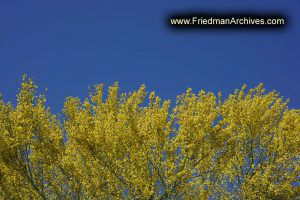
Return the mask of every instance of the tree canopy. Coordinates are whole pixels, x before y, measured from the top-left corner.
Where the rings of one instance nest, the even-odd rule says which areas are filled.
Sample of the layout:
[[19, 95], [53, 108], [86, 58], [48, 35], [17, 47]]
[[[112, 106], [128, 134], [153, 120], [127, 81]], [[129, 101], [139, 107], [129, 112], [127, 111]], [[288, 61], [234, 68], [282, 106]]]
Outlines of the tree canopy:
[[169, 100], [164, 101], [153, 92], [148, 95], [144, 84], [136, 91], [129, 93], [120, 93], [118, 83], [109, 87], [107, 98], [103, 99], [104, 93], [103, 84], [96, 85], [83, 102], [78, 97], [67, 97], [61, 115], [54, 115], [46, 104], [45, 96], [36, 94], [36, 86], [32, 80], [24, 75], [18, 95], [16, 107], [0, 99], [0, 199], [154, 199], [289, 199], [300, 194], [300, 187], [293, 183], [300, 182], [299, 172], [300, 138], [300, 110], [289, 109], [285, 100], [275, 91], [266, 93], [262, 84], [247, 90], [245, 84], [240, 90], [236, 90], [226, 99], [222, 98], [222, 93], [215, 94], [201, 90], [197, 95], [189, 88], [184, 94], [177, 96], [176, 105], [172, 107]]

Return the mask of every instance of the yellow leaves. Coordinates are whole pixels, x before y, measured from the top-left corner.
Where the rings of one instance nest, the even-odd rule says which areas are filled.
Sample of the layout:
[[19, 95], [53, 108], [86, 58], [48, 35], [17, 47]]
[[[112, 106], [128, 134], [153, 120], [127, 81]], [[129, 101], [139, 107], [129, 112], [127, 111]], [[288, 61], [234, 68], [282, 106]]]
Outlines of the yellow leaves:
[[70, 118], [70, 120], [74, 119], [77, 113], [79, 112], [80, 100], [79, 98], [75, 98], [69, 97], [65, 99], [67, 100], [66, 101], [64, 107], [64, 111], [66, 115], [66, 116]]
[[16, 134], [18, 134], [22, 133], [23, 129], [22, 126], [18, 126], [17, 128], [16, 126]]
[[[36, 87], [31, 79], [24, 77], [16, 108], [0, 100], [0, 178], [5, 184], [5, 188], [0, 185], [0, 198], [5, 194], [4, 189], [11, 192], [15, 190], [18, 198], [25, 192], [35, 194], [31, 196], [37, 199], [44, 195], [51, 200], [60, 196], [67, 198], [81, 190], [83, 199], [123, 199], [126, 190], [129, 198], [149, 199], [162, 191], [171, 198], [180, 197], [190, 199], [206, 199], [218, 192], [222, 192], [222, 199], [234, 199], [235, 194], [229, 192], [228, 183], [235, 184], [240, 181], [241, 187], [235, 186], [235, 190], [251, 199], [268, 199], [270, 195], [289, 197], [295, 190], [290, 186], [299, 170], [294, 159], [299, 156], [300, 142], [300, 111], [288, 110], [286, 102], [274, 92], [265, 93], [263, 84], [247, 92], [245, 84], [241, 90], [236, 90], [227, 100], [222, 100], [222, 93], [218, 92], [218, 98], [212, 93], [201, 90], [196, 96], [190, 87], [184, 94], [177, 96], [177, 103], [174, 107], [169, 100], [164, 101], [152, 91], [149, 96], [149, 105], [142, 106], [147, 93], [144, 84], [138, 90], [128, 94], [120, 94], [118, 82], [109, 88], [107, 100], [103, 100], [103, 84], [94, 86], [94, 94], [89, 93], [89, 97], [82, 102], [76, 97], [67, 97], [64, 107], [66, 117], [62, 123], [45, 105], [45, 96], [35, 96]], [[62, 143], [65, 134], [66, 142]], [[26, 185], [25, 190], [20, 186]]]
[[104, 85], [102, 84], [98, 84], [94, 86], [95, 93], [94, 97], [91, 93], [90, 96], [91, 100], [94, 104], [95, 103], [100, 106], [102, 103], [103, 89]]
[[244, 91], [247, 87], [247, 85], [245, 83], [242, 87], [242, 91]]

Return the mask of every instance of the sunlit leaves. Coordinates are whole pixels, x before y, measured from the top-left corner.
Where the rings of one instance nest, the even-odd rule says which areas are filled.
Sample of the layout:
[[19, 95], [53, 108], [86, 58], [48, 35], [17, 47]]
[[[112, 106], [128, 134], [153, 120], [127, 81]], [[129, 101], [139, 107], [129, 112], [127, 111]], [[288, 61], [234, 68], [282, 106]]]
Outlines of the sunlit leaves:
[[112, 199], [206, 199], [210, 197], [229, 199], [270, 199], [274, 197], [281, 199], [287, 199], [299, 193], [299, 187], [292, 186], [299, 176], [300, 122], [300, 111], [287, 109], [287, 102], [274, 91], [266, 93], [262, 84], [252, 89], [247, 90], [245, 85], [225, 99], [221, 92], [216, 95], [210, 92], [201, 91], [196, 95], [190, 88], [183, 94], [177, 97], [176, 105], [172, 105], [169, 100], [164, 101], [153, 92], [147, 95], [145, 84], [131, 93], [121, 93], [117, 82], [109, 87], [106, 99], [102, 83], [89, 90], [89, 97], [82, 101], [76, 97], [67, 97], [63, 109], [63, 119], [52, 114], [45, 104], [46, 98], [42, 95], [36, 96], [37, 85], [24, 75], [16, 106], [0, 101], [0, 198], [5, 199]]

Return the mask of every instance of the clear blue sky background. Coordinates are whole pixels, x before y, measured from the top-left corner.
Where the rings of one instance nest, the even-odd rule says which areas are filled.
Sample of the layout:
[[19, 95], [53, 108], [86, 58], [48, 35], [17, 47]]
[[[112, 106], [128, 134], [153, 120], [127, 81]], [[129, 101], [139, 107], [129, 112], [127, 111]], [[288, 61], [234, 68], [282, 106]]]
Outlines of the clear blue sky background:
[[[201, 89], [215, 92], [222, 91], [227, 95], [235, 89], [240, 87], [245, 83], [252, 87], [263, 81], [268, 91], [276, 89], [284, 96], [291, 98], [290, 107], [300, 109], [299, 87], [300, 83], [299, 75], [300, 39], [300, 1], [294, 0], [276, 1], [272, 0], [258, 1], [223, 0], [191, 1], [142, 1], [138, 0], [130, 1], [80, 1], [76, 0], [42, 1], [8, 1], [0, 0], [0, 90], [4, 96], [4, 100], [14, 102], [17, 91], [16, 79], [21, 80], [21, 75], [25, 73], [34, 78], [41, 89], [48, 87], [47, 97], [48, 103], [54, 112], [61, 112], [65, 96], [78, 96], [82, 99], [88, 95], [88, 86], [97, 83], [105, 83], [107, 87], [117, 81], [124, 92], [136, 89], [144, 82], [148, 91], [156, 91], [158, 95], [165, 99], [175, 100], [176, 95], [181, 94], [190, 86], [196, 92]], [[235, 30], [225, 31], [200, 31], [186, 32], [171, 30], [167, 25], [167, 16], [173, 12], [190, 11], [209, 11], [213, 12], [250, 11], [263, 13], [272, 12], [280, 12], [287, 17], [289, 25], [281, 31], [239, 31]]]

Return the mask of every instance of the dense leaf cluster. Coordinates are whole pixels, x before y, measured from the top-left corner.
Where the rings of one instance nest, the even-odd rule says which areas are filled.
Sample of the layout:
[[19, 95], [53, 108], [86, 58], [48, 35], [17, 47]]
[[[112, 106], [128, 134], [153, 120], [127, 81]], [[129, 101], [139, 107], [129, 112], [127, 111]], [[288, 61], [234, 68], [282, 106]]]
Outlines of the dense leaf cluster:
[[[53, 115], [45, 104], [45, 96], [36, 94], [36, 86], [31, 79], [24, 77], [21, 88], [17, 97], [18, 101], [16, 107], [0, 99], [0, 199], [7, 199], [206, 199], [210, 198], [221, 199], [288, 199], [300, 194], [300, 189], [292, 183], [299, 182], [300, 128], [300, 111], [287, 109], [287, 103], [275, 92], [265, 93], [262, 84], [246, 92], [246, 86], [236, 91], [224, 100], [221, 93], [216, 96], [212, 93], [201, 91], [196, 95], [189, 89], [177, 98], [176, 106], [171, 109], [170, 101], [163, 101], [153, 93], [147, 95], [144, 84], [136, 92], [120, 94], [117, 82], [110, 87], [105, 102], [103, 98], [103, 85], [95, 85], [94, 91], [82, 103], [79, 98], [70, 97], [66, 99], [63, 111], [64, 117]], [[147, 106], [142, 106], [147, 96], [149, 100]]]

